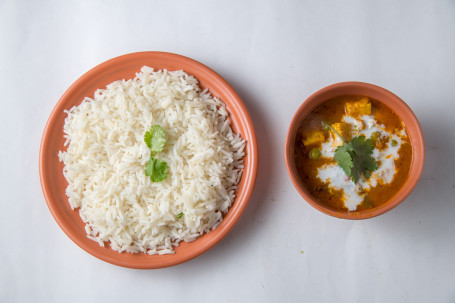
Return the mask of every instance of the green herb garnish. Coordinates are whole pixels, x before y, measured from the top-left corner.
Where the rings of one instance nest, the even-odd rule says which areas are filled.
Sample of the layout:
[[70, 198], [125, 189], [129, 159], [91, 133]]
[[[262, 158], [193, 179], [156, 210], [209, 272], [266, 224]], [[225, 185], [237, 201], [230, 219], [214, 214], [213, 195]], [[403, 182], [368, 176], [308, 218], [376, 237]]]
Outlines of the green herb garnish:
[[377, 169], [378, 166], [374, 158], [371, 156], [374, 148], [374, 144], [372, 140], [367, 138], [363, 135], [352, 138], [350, 142], [346, 142], [342, 136], [326, 122], [322, 121], [323, 125], [333, 131], [344, 143], [336, 149], [334, 159], [343, 170], [349, 178], [350, 176], [355, 183], [357, 183], [362, 174], [367, 178], [371, 177], [371, 172]]
[[176, 218], [180, 218], [185, 214], [182, 212], [180, 213], [176, 216]]
[[165, 143], [166, 142], [164, 129], [159, 125], [155, 125], [150, 128], [150, 130], [146, 132], [144, 136], [144, 140], [148, 147], [151, 149], [152, 153], [158, 153], [162, 151]]
[[151, 158], [148, 162], [145, 167], [145, 172], [146, 176], [150, 176], [151, 181], [154, 182], [159, 182], [167, 178], [168, 172], [168, 166], [166, 162], [162, 160], [158, 159]]
[[144, 136], [144, 140], [147, 145], [151, 150], [151, 158], [147, 163], [145, 167], [145, 175], [150, 177], [151, 182], [159, 182], [167, 178], [168, 174], [168, 166], [166, 162], [160, 159], [153, 158], [154, 155], [162, 151], [166, 142], [164, 129], [159, 125], [154, 125], [146, 132]]

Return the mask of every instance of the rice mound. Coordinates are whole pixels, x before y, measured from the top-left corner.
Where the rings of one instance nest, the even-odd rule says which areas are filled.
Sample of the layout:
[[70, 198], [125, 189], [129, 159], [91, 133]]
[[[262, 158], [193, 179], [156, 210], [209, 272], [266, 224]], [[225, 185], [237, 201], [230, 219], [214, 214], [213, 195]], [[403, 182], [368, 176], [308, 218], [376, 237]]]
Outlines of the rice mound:
[[[157, 70], [144, 66], [134, 79], [116, 81], [95, 92], [94, 99], [85, 98], [81, 104], [67, 111], [64, 127], [64, 132], [66, 151], [59, 151], [59, 160], [65, 164], [63, 172], [68, 184], [66, 194], [72, 209], [78, 209], [88, 237], [103, 246], [108, 241], [112, 249], [121, 252], [157, 254], [171, 254], [180, 241], [192, 242], [200, 235], [216, 228], [234, 201], [236, 187], [242, 175], [245, 141], [230, 128], [227, 109], [222, 101], [211, 96], [207, 90], [200, 90], [197, 79], [183, 71]], [[168, 178], [155, 184], [144, 174], [144, 168], [151, 156], [150, 151], [144, 141], [144, 133], [155, 123], [165, 128], [167, 143], [157, 157], [168, 163]]]

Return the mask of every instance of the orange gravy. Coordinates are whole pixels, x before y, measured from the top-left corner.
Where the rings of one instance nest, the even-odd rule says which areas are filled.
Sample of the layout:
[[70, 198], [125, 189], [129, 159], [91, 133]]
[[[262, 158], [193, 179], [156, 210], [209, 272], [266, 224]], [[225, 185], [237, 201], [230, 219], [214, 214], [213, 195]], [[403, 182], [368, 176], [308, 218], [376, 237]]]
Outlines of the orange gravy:
[[[318, 168], [325, 164], [336, 163], [332, 158], [321, 157], [313, 160], [310, 156], [310, 151], [314, 146], [306, 146], [303, 144], [304, 134], [310, 131], [324, 131], [327, 137], [327, 130], [323, 130], [321, 120], [330, 124], [340, 122], [346, 113], [346, 102], [359, 100], [365, 96], [344, 96], [331, 99], [319, 106], [314, 110], [304, 119], [299, 127], [295, 140], [294, 159], [295, 165], [301, 181], [313, 197], [323, 204], [334, 210], [344, 212], [348, 211], [342, 199], [343, 195], [343, 190], [335, 190], [322, 181], [318, 177]], [[402, 144], [398, 152], [399, 158], [395, 160], [395, 166], [396, 172], [391, 183], [387, 184], [378, 183], [377, 186], [371, 188], [367, 191], [363, 201], [357, 207], [356, 211], [360, 211], [382, 205], [391, 199], [400, 189], [407, 180], [412, 160], [412, 147], [408, 135], [402, 138]], [[378, 123], [385, 126], [385, 131], [392, 133], [403, 128], [404, 125], [399, 117], [390, 109], [379, 101], [369, 98], [371, 105], [371, 114]], [[385, 142], [377, 141], [374, 147], [380, 150]], [[321, 149], [321, 142], [315, 146]]]

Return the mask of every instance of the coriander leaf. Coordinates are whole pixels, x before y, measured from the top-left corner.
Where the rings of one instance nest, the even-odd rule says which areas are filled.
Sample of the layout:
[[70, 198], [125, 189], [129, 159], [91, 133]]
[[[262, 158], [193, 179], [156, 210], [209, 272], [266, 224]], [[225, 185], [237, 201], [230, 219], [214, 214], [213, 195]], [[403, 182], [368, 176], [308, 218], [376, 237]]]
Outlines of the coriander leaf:
[[351, 153], [353, 162], [353, 167], [351, 171], [353, 180], [356, 184], [363, 172], [367, 178], [372, 174], [370, 173], [375, 170], [379, 167], [378, 166], [374, 158], [371, 156], [374, 148], [374, 144], [371, 139], [367, 139], [362, 134], [361, 136], [355, 137], [349, 142], [353, 149], [353, 152]]
[[151, 146], [151, 143], [152, 133], [149, 131], [147, 131], [144, 136], [144, 141], [150, 149]]
[[145, 167], [145, 172], [146, 176], [150, 176], [150, 180], [153, 182], [159, 182], [167, 178], [168, 174], [168, 166], [166, 162], [162, 160], [158, 159], [151, 158], [148, 162]]
[[342, 169], [343, 169], [347, 176], [351, 176], [351, 171], [354, 165], [352, 157], [349, 149], [347, 144], [343, 144], [345, 145], [340, 146], [336, 149], [334, 159]]
[[152, 158], [146, 163], [145, 168], [145, 175], [147, 176], [151, 176], [153, 174], [154, 168], [154, 163], [155, 159]]
[[351, 142], [346, 142], [340, 134], [326, 122], [322, 121], [323, 127], [330, 129], [339, 137], [340, 137], [344, 144], [338, 147], [335, 152], [334, 159], [343, 170], [349, 178], [350, 176], [355, 184], [358, 182], [362, 174], [367, 178], [371, 177], [371, 172], [377, 169], [378, 166], [374, 158], [371, 156], [374, 148], [374, 144], [372, 140], [367, 138], [363, 135], [352, 138]]
[[176, 218], [180, 218], [185, 214], [182, 212], [180, 213], [176, 216]]
[[151, 149], [152, 153], [158, 153], [162, 151], [165, 143], [166, 143], [165, 134], [166, 136], [164, 129], [159, 125], [155, 125], [150, 128], [150, 130], [146, 132], [144, 136], [144, 140], [148, 147]]

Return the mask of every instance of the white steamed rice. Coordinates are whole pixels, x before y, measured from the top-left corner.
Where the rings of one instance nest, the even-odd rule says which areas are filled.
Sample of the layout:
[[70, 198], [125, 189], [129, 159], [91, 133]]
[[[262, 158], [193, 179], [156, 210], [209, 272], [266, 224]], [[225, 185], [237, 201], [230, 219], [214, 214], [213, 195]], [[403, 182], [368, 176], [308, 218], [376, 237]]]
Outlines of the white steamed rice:
[[[201, 90], [196, 79], [182, 71], [155, 70], [144, 66], [133, 80], [116, 81], [95, 92], [94, 99], [87, 98], [79, 105], [67, 111], [64, 128], [67, 150], [59, 152], [59, 158], [64, 164], [64, 175], [69, 184], [66, 191], [71, 208], [79, 210], [79, 214], [86, 225], [85, 229], [89, 238], [96, 241], [102, 246], [108, 241], [112, 249], [121, 252], [160, 254], [174, 253], [173, 248], [181, 241], [190, 242], [203, 233], [215, 229], [234, 201], [236, 185], [240, 180], [242, 172], [245, 141], [232, 131], [224, 103], [210, 95], [207, 90]], [[164, 181], [154, 183], [144, 174], [144, 168], [150, 157], [150, 151], [143, 139], [146, 131], [155, 123], [165, 128], [167, 141], [162, 152], [156, 157], [166, 161], [169, 167], [168, 176]], [[176, 217], [180, 212], [184, 214], [180, 219]]]

